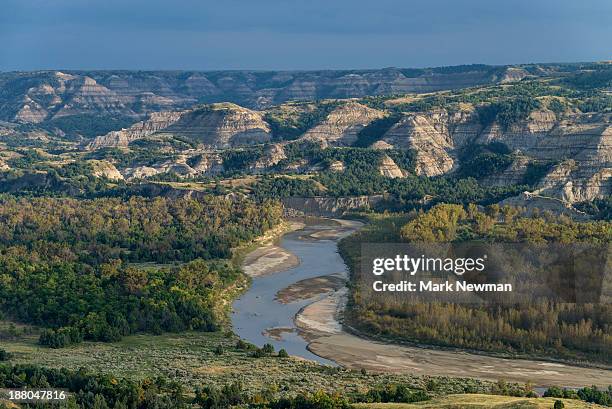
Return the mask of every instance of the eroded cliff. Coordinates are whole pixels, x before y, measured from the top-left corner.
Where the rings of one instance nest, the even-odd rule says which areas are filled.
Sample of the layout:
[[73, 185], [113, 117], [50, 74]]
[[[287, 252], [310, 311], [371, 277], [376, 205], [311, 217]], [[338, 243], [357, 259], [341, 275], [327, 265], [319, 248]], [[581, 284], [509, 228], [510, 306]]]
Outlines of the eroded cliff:
[[350, 146], [354, 144], [357, 139], [358, 133], [367, 125], [374, 120], [385, 116], [384, 112], [371, 108], [356, 102], [349, 102], [339, 106], [331, 112], [319, 123], [304, 134], [301, 138], [303, 140], [317, 142], [323, 147], [334, 146]]

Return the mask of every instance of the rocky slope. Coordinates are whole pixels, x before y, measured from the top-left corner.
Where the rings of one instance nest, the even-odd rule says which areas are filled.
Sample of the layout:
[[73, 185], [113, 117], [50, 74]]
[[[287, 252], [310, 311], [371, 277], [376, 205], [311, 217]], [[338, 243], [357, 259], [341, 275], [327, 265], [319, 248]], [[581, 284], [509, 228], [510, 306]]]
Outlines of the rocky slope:
[[[471, 66], [424, 70], [393, 69], [358, 71], [294, 72], [251, 73], [247, 72], [184, 73], [156, 72], [49, 72], [0, 74], [0, 170], [20, 171], [44, 165], [37, 149], [60, 152], [55, 160], [64, 163], [81, 159], [91, 161], [95, 175], [113, 180], [143, 178], [167, 172], [185, 176], [249, 173], [313, 173], [331, 171], [341, 180], [341, 174], [351, 172], [351, 158], [364, 152], [344, 150], [353, 146], [409, 151], [414, 155], [402, 155], [395, 152], [384, 155], [377, 169], [381, 175], [391, 178], [406, 177], [410, 170], [427, 177], [446, 175], [476, 175], [483, 186], [530, 185], [530, 192], [507, 200], [542, 204], [548, 201], [553, 209], [612, 194], [612, 130], [609, 93], [604, 81], [612, 71], [602, 69], [599, 76], [566, 76], [561, 80], [548, 78], [563, 73], [563, 68]], [[94, 139], [62, 132], [61, 125], [83, 117], [80, 130], [94, 118], [120, 125], [88, 128]], [[386, 94], [398, 93], [391, 98], [333, 99], [304, 102], [295, 101], [263, 108], [278, 101]], [[428, 95], [402, 94], [493, 83], [510, 84]], [[322, 147], [340, 147], [327, 158], [312, 146], [300, 142], [314, 142]], [[231, 102], [200, 104], [218, 98], [243, 102], [242, 106]], [[481, 162], [470, 162], [480, 151], [487, 154]], [[392, 158], [407, 167], [414, 159], [414, 169], [401, 169]], [[546, 74], [546, 80], [520, 81]], [[579, 87], [595, 84], [597, 92]], [[100, 148], [123, 148], [119, 151], [107, 151]], [[37, 176], [39, 183], [52, 183]], [[503, 147], [499, 152], [490, 149]]]
[[91, 160], [89, 162], [93, 168], [93, 175], [97, 177], [102, 177], [106, 178], [110, 180], [123, 180], [124, 178], [123, 176], [112, 163], [107, 161]]
[[[172, 137], [186, 139], [209, 148], [226, 148], [270, 142], [272, 137], [270, 126], [264, 119], [265, 111], [255, 111], [229, 103], [207, 105], [179, 112], [166, 112], [152, 113], [147, 120], [139, 122], [128, 128], [117, 131], [112, 131], [105, 135], [99, 136], [87, 145], [88, 150], [109, 147], [126, 147], [134, 141], [152, 136], [163, 137]], [[356, 141], [358, 132], [372, 121], [384, 117], [384, 112], [350, 101], [335, 108], [317, 124], [303, 134], [299, 140], [316, 142], [322, 146], [350, 146]], [[275, 148], [280, 149], [280, 145]]]
[[164, 173], [171, 172], [180, 176], [188, 177], [199, 175], [205, 175], [214, 176], [224, 171], [222, 155], [218, 152], [209, 150], [203, 150], [192, 150], [186, 151], [172, 158], [151, 165], [147, 165], [127, 167], [121, 170], [123, 177], [129, 180], [137, 178], [142, 179]]
[[405, 173], [388, 155], [384, 155], [379, 166], [379, 170], [380, 174], [386, 177], [393, 178], [400, 178], [405, 177]]
[[428, 176], [435, 176], [451, 172], [458, 168], [457, 151], [468, 144], [487, 144], [493, 142], [501, 142], [513, 151], [515, 156], [514, 163], [500, 174], [485, 178], [484, 183], [496, 185], [520, 184], [529, 163], [543, 163], [558, 164], [540, 181], [534, 194], [546, 197], [555, 197], [570, 204], [612, 194], [612, 126], [609, 114], [571, 114], [559, 120], [553, 112], [544, 110], [532, 112], [528, 118], [506, 129], [495, 123], [483, 129], [475, 112], [460, 112], [451, 114], [442, 110], [425, 113], [406, 114], [372, 147], [382, 149], [395, 148], [413, 150], [416, 156], [416, 173]]
[[161, 137], [178, 137], [212, 148], [224, 148], [268, 142], [271, 138], [269, 125], [264, 121], [260, 112], [250, 110], [234, 104], [226, 103], [208, 105], [180, 112], [166, 112], [152, 113], [148, 119], [137, 123], [129, 128], [118, 131], [113, 131], [105, 135], [97, 137], [88, 145], [88, 149], [97, 149], [105, 147], [126, 147], [133, 141], [155, 135]]
[[[460, 169], [459, 152], [468, 145], [500, 142], [512, 151], [513, 163], [500, 173], [485, 176], [482, 182], [488, 185], [501, 186], [522, 184], [531, 164], [550, 166], [550, 170], [541, 180], [533, 193], [539, 197], [553, 197], [568, 203], [590, 200], [612, 193], [612, 127], [609, 114], [585, 114], [568, 112], [559, 120], [556, 114], [545, 109], [534, 111], [526, 119], [505, 128], [496, 122], [483, 127], [476, 111], [468, 107], [462, 110], [450, 112], [440, 108], [425, 112], [405, 113], [371, 147], [378, 149], [390, 149], [411, 150], [414, 154], [416, 174], [430, 177], [451, 173]], [[147, 121], [140, 122], [129, 128], [99, 137], [89, 144], [90, 149], [127, 146], [133, 141], [144, 138], [177, 138], [198, 144], [198, 153], [182, 154], [183, 159], [165, 162], [152, 166], [137, 167], [123, 172], [126, 177], [143, 177], [169, 170], [184, 175], [219, 173], [224, 168], [219, 154], [210, 151], [265, 143], [263, 154], [249, 168], [250, 172], [265, 173], [286, 158], [284, 147], [288, 142], [270, 144], [272, 138], [269, 124], [264, 119], [265, 113], [226, 103], [207, 105], [179, 112], [153, 113]], [[324, 147], [344, 147], [354, 145], [360, 130], [373, 121], [384, 117], [386, 113], [350, 100], [340, 104], [302, 135], [296, 141], [313, 141]], [[385, 154], [379, 169], [381, 174], [390, 177], [402, 177], [406, 174]], [[285, 170], [294, 172], [317, 171], [310, 163], [291, 163]], [[338, 172], [344, 171], [345, 163], [333, 163], [329, 169]]]
[[415, 170], [418, 175], [435, 176], [449, 172], [453, 167], [454, 161], [450, 154], [454, 146], [452, 136], [449, 130], [450, 121], [445, 110], [426, 114], [408, 114], [401, 119], [386, 133], [381, 141], [375, 143], [374, 147], [379, 149], [392, 148], [415, 151], [416, 158]]
[[3, 87], [7, 87], [5, 93], [13, 91], [13, 99], [5, 100], [1, 111], [3, 119], [10, 121], [36, 123], [68, 116], [86, 114], [104, 116], [116, 115], [125, 116], [134, 116], [138, 115], [132, 109], [132, 105], [140, 101], [136, 96], [122, 95], [96, 82], [96, 80], [86, 75], [74, 75], [57, 71], [19, 75], [13, 81], [9, 80], [4, 82]]
[[476, 140], [484, 142], [497, 141], [502, 142], [514, 151], [518, 151], [538, 161], [558, 164], [541, 180], [535, 193], [544, 196], [556, 197], [570, 203], [588, 200], [605, 195], [612, 194], [612, 127], [610, 115], [574, 114], [560, 121], [556, 119], [555, 114], [549, 111], [536, 111], [531, 114], [527, 120], [504, 131], [497, 126], [490, 127]]
[[213, 175], [221, 173], [224, 170], [222, 157], [219, 153], [213, 152], [204, 152], [202, 153], [190, 158], [188, 161], [190, 166], [193, 170], [195, 174], [206, 174]]
[[168, 127], [176, 122], [180, 119], [182, 114], [179, 112], [161, 112], [157, 113], [152, 113], [147, 120], [136, 123], [129, 128], [116, 131], [112, 131], [105, 135], [96, 137], [92, 142], [87, 145], [87, 149], [96, 149], [108, 147], [126, 147], [133, 141], [144, 138]]
[[271, 140], [271, 131], [269, 126], [263, 119], [262, 113], [228, 103], [208, 105], [181, 113], [180, 119], [173, 123], [159, 133], [184, 138], [213, 148], [225, 148], [263, 143]]
[[318, 124], [306, 132], [300, 139], [304, 140], [316, 142], [323, 147], [334, 146], [350, 146], [354, 144], [357, 139], [358, 133], [368, 124], [374, 120], [385, 116], [384, 112], [365, 106], [356, 102], [348, 102], [337, 107], [324, 119]]
[[286, 157], [282, 144], [272, 144], [267, 146], [264, 150], [263, 155], [252, 165], [250, 169], [257, 172], [269, 170], [271, 168], [275, 166]]
[[[72, 115], [85, 115], [100, 117], [113, 115], [141, 119], [151, 112], [184, 109], [201, 102], [233, 102], [249, 108], [261, 108], [291, 100], [313, 100], [327, 98], [347, 98], [364, 96], [415, 92], [430, 92], [518, 80], [527, 75], [527, 71], [520, 67], [505, 67], [474, 65], [467, 66], [421, 69], [402, 69], [392, 68], [372, 70], [265, 72], [233, 71], [202, 72], [186, 71], [54, 71], [16, 72], [0, 73], [0, 120], [38, 123]], [[530, 69], [532, 74], [543, 75], [554, 73], [553, 67], [543, 66], [541, 70]]]
[[310, 198], [292, 197], [283, 199], [282, 201], [286, 211], [290, 216], [306, 215], [330, 217], [337, 217], [341, 216], [347, 212], [358, 210], [366, 210], [375, 207], [377, 203], [383, 200], [383, 196], [378, 195], [372, 196], [342, 197], [337, 198], [329, 197], [316, 197]]

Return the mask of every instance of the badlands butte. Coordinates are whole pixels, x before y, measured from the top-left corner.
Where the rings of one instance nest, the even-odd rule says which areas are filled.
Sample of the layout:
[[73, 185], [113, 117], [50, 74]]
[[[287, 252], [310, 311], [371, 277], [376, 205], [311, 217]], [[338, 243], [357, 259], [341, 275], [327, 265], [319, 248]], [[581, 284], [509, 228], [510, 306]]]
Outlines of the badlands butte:
[[[589, 218], [593, 201], [605, 201], [612, 193], [611, 63], [542, 64], [497, 67], [478, 65], [424, 69], [389, 69], [358, 71], [282, 72], [143, 72], [137, 71], [66, 72], [58, 71], [1, 73], [0, 83], [0, 164], [4, 182], [0, 190], [11, 192], [27, 190], [62, 190], [74, 193], [87, 191], [82, 182], [74, 183], [76, 172], [105, 182], [94, 189], [135, 188], [177, 195], [176, 190], [200, 191], [214, 188], [241, 194], [253, 194], [253, 184], [267, 175], [287, 175], [283, 183], [292, 185], [273, 196], [361, 197], [347, 207], [385, 205], [389, 206], [424, 205], [442, 200], [437, 189], [421, 189], [407, 200], [401, 190], [378, 183], [362, 187], [365, 161], [376, 178], [391, 179], [474, 180], [488, 192], [478, 198], [484, 201], [543, 208]], [[326, 202], [321, 210], [342, 211], [344, 206]], [[361, 182], [347, 187], [355, 177]]]

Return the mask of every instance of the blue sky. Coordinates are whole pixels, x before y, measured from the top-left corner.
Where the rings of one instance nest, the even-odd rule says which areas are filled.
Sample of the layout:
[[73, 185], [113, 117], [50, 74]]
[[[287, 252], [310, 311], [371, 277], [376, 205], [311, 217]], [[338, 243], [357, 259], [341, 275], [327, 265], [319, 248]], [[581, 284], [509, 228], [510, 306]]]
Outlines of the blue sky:
[[71, 69], [190, 69], [197, 70], [234, 69], [320, 69], [441, 66], [474, 63], [503, 64], [514, 63], [590, 61], [612, 59], [612, 0], [369, 0], [249, 0], [176, 0], [172, 1], [142, 0], [1, 0], [0, 5], [0, 70]]

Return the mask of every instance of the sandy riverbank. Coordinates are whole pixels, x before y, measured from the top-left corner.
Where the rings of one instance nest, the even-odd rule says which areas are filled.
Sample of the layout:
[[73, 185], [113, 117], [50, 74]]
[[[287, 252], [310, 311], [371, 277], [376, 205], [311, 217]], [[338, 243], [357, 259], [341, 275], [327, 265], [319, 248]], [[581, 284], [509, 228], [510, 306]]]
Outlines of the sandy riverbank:
[[300, 329], [302, 335], [311, 342], [319, 338], [342, 333], [342, 327], [338, 318], [342, 313], [343, 307], [346, 301], [346, 296], [348, 289], [344, 287], [303, 308], [295, 317], [296, 326]]
[[576, 386], [597, 385], [606, 388], [612, 378], [612, 371], [602, 369], [577, 367], [557, 363], [519, 359], [507, 359], [469, 353], [465, 352], [403, 346], [378, 342], [361, 338], [343, 331], [339, 320], [345, 301], [345, 288], [305, 307], [296, 317], [295, 322], [302, 335], [310, 341], [308, 349], [315, 354], [333, 361], [347, 368], [358, 369], [364, 368], [374, 372], [411, 373], [418, 375], [468, 377], [492, 380], [503, 379], [508, 381], [525, 382], [530, 381], [538, 385]]
[[391, 345], [370, 341], [345, 333], [315, 338], [309, 345], [309, 349], [316, 354], [334, 361], [347, 368], [364, 368], [371, 371], [392, 372], [407, 372], [419, 375], [469, 377], [492, 380], [503, 379], [510, 381], [526, 382], [530, 381], [537, 386], [557, 385], [562, 387], [592, 385], [607, 387], [612, 379], [612, 372], [601, 369], [576, 367], [555, 363], [517, 359], [506, 359], [460, 352]]
[[[298, 257], [275, 244], [273, 238], [266, 237], [262, 242], [262, 245], [246, 255], [242, 263], [242, 268], [245, 273], [252, 277], [257, 277], [265, 275], [277, 273], [294, 267], [300, 264]], [[289, 232], [298, 230], [304, 227], [304, 224], [299, 222], [291, 222], [283, 229], [283, 234]]]
[[307, 240], [325, 240], [336, 241], [348, 234], [363, 226], [362, 222], [354, 220], [332, 219], [328, 219], [332, 224], [315, 232], [309, 233], [302, 236], [302, 239]]
[[[243, 271], [248, 275], [252, 277], [257, 277], [276, 273], [290, 269], [299, 265], [300, 261], [298, 257], [285, 249], [275, 244], [273, 240], [269, 236], [264, 236], [261, 241], [261, 246], [252, 251], [245, 256], [242, 265]], [[301, 237], [306, 240], [336, 240], [363, 225], [363, 223], [358, 221], [337, 219], [331, 219], [329, 227], [313, 233]], [[283, 228], [283, 234], [302, 229], [305, 227], [305, 223], [298, 221], [291, 221]]]
[[285, 288], [277, 293], [276, 298], [280, 303], [285, 304], [309, 299], [321, 294], [337, 291], [345, 287], [346, 285], [346, 280], [344, 272], [336, 274], [312, 278], [299, 281]]
[[275, 273], [289, 269], [299, 265], [299, 259], [294, 255], [280, 247], [273, 245], [266, 245], [268, 246], [261, 247], [248, 254], [245, 258], [243, 270], [246, 274], [252, 277], [256, 277]]

